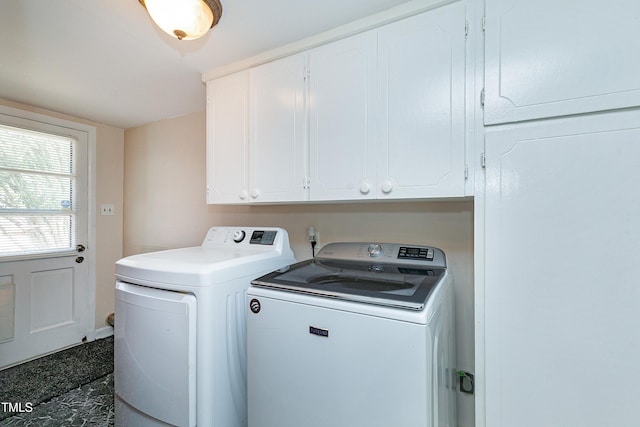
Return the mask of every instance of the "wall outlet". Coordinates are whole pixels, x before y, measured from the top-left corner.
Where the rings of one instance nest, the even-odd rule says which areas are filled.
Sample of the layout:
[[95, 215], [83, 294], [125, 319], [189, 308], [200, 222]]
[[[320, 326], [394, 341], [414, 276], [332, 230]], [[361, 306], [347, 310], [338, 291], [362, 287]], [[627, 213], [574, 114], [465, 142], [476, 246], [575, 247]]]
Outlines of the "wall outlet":
[[115, 213], [114, 205], [112, 204], [102, 204], [101, 207], [101, 215], [114, 215]]

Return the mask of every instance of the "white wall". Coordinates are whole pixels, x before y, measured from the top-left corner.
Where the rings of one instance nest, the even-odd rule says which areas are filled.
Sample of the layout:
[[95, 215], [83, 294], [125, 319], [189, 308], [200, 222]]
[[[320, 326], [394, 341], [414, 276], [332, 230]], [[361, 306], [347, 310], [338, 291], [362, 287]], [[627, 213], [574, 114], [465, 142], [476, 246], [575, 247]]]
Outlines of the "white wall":
[[[219, 225], [279, 226], [288, 230], [294, 252], [298, 260], [311, 258], [311, 250], [307, 240], [307, 226], [314, 225], [320, 234], [320, 245], [335, 241], [370, 241], [426, 244], [438, 247], [445, 251], [456, 282], [458, 368], [474, 372], [473, 261], [473, 202], [469, 200], [441, 202], [404, 202], [276, 205], [268, 206], [208, 206], [205, 201], [205, 112], [200, 112], [125, 130], [125, 176], [124, 255], [159, 249], [199, 245], [209, 227]], [[459, 426], [474, 426], [473, 398], [459, 393]]]

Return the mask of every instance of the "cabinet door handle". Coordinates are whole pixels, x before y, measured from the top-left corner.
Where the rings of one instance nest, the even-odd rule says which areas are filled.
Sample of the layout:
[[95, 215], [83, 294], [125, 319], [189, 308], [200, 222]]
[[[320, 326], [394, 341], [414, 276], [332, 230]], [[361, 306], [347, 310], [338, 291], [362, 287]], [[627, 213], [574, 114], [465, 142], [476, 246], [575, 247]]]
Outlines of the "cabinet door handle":
[[360, 186], [360, 192], [363, 194], [367, 194], [369, 193], [371, 189], [371, 185], [368, 182], [364, 181], [366, 182], [362, 182]]
[[246, 190], [242, 190], [239, 194], [239, 198], [242, 200], [245, 200], [248, 196], [248, 194]]
[[257, 199], [260, 195], [260, 191], [257, 189], [253, 189], [251, 193], [251, 197], [254, 199]]
[[382, 188], [381, 188], [383, 193], [388, 194], [393, 190], [393, 183], [390, 181], [385, 181], [382, 186]]

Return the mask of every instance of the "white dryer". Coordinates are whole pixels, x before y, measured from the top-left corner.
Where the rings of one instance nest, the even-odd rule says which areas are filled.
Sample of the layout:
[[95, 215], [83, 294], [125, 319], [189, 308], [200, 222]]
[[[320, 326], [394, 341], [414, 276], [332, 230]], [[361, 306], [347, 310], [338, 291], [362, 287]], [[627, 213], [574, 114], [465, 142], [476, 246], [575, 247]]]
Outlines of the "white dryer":
[[456, 423], [455, 386], [456, 382], [453, 283], [443, 251], [433, 247], [395, 244], [335, 243], [324, 246], [314, 259], [295, 264], [285, 271], [274, 272], [253, 281], [247, 295], [250, 310], [247, 321], [249, 427], [390, 427], [454, 427]]
[[201, 246], [134, 255], [116, 262], [115, 343], [115, 423], [116, 427], [155, 426], [245, 427], [247, 423], [246, 380], [246, 291], [252, 279], [295, 262], [286, 230], [277, 228], [213, 227], [208, 232]]

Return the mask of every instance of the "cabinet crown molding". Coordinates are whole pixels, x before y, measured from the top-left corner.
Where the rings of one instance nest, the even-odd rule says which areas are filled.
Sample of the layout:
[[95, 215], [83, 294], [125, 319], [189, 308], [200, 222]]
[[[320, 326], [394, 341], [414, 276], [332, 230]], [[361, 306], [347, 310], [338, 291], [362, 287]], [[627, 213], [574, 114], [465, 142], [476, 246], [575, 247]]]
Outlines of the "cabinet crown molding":
[[247, 58], [203, 72], [201, 79], [205, 82], [269, 62], [335, 41], [369, 30], [430, 10], [460, 0], [413, 0], [368, 16], [334, 28], [264, 52], [254, 56]]

